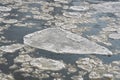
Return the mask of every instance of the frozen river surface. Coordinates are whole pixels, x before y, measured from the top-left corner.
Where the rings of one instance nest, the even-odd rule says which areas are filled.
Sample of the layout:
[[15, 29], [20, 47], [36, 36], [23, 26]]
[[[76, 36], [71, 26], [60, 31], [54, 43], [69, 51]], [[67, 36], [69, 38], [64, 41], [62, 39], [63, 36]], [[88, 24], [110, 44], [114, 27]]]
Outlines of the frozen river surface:
[[0, 0], [0, 80], [120, 80], [120, 0]]

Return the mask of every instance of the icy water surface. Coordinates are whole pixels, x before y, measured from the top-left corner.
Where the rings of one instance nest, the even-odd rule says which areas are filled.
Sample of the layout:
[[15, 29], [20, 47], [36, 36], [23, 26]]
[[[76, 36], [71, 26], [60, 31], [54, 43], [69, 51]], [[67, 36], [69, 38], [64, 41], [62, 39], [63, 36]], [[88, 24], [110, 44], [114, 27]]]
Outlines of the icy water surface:
[[[120, 25], [120, 1], [118, 0], [16, 0], [0, 0], [0, 80], [120, 80]], [[109, 50], [114, 54], [112, 55], [106, 55], [90, 54], [92, 55], [84, 54], [63, 54], [47, 51], [26, 45], [23, 39], [25, 35], [48, 28], [60, 28], [71, 32], [75, 34], [77, 34], [87, 39], [96, 43], [101, 46], [103, 46]], [[45, 59], [45, 61], [41, 61], [41, 57]], [[9, 48], [9, 46], [12, 46], [13, 48]]]

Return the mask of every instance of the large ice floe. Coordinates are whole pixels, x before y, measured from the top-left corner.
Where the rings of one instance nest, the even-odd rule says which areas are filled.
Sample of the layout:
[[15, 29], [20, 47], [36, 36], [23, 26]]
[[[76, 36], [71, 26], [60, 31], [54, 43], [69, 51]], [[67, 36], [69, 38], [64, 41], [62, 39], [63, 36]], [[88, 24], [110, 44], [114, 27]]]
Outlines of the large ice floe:
[[46, 50], [57, 53], [64, 53], [79, 54], [97, 54], [108, 55], [112, 55], [112, 52], [106, 48], [100, 45], [98, 45], [98, 44], [83, 37], [78, 35], [62, 29], [58, 28], [49, 28], [47, 29], [43, 29], [45, 30], [35, 32], [27, 35], [25, 36], [24, 37], [24, 44], [37, 48], [41, 49]]

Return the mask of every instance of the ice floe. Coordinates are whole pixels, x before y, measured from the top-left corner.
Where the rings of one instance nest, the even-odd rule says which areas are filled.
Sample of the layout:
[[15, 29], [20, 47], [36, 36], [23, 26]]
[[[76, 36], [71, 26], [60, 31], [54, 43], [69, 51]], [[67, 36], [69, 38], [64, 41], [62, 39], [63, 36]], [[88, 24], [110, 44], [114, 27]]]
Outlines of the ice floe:
[[120, 7], [119, 9], [120, 5], [120, 2], [106, 2], [104, 3], [98, 4], [94, 4], [93, 3], [92, 8], [98, 11], [99, 12], [111, 13], [120, 12]]
[[0, 11], [7, 12], [12, 10], [12, 8], [3, 6], [0, 6]]
[[71, 2], [73, 0], [55, 0], [53, 1], [63, 3], [67, 4]]
[[16, 51], [17, 50], [21, 49], [24, 45], [20, 44], [11, 44], [13, 45], [1, 46], [0, 49], [1, 50], [5, 52], [9, 52], [12, 53]]
[[43, 58], [37, 58], [33, 59], [31, 62], [30, 60], [30, 65], [33, 65], [31, 66], [36, 67], [43, 70], [51, 70], [55, 71], [60, 70], [64, 68], [65, 68], [65, 66], [62, 62], [55, 60]]
[[10, 74], [8, 74], [0, 73], [0, 80], [15, 80], [14, 77]]
[[116, 39], [120, 39], [120, 33], [111, 33], [109, 36], [109, 38]]
[[112, 55], [112, 52], [103, 46], [101, 46], [92, 41], [89, 40], [83, 37], [78, 35], [62, 29], [57, 28], [59, 29], [53, 28], [50, 28], [40, 31], [35, 32], [27, 35], [25, 36], [24, 37], [24, 44], [37, 48], [50, 51], [58, 53], [65, 53], [80, 54], [97, 54], [108, 55]]
[[19, 21], [15, 19], [11, 19], [7, 20], [6, 19], [2, 21], [3, 23], [12, 24], [17, 23]]
[[70, 9], [72, 10], [81, 11], [85, 11], [89, 10], [89, 6], [71, 6]]
[[64, 11], [63, 16], [73, 18], [81, 18], [82, 14], [78, 12], [65, 12]]

